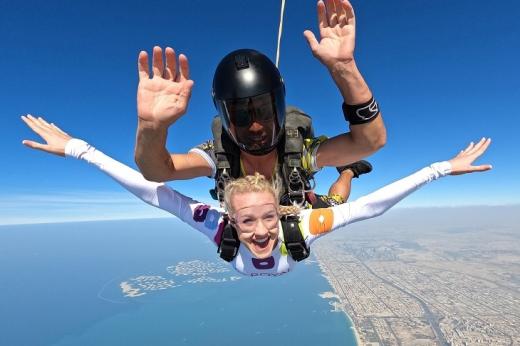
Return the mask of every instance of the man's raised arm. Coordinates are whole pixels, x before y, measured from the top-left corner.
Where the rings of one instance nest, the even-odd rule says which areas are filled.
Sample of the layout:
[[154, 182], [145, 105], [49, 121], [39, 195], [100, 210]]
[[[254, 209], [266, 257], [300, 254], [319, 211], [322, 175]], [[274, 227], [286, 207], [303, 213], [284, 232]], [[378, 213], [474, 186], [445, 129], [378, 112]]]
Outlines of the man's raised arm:
[[178, 154], [170, 154], [166, 148], [166, 140], [169, 127], [182, 116], [186, 113], [193, 86], [193, 81], [189, 79], [189, 64], [186, 56], [180, 53], [178, 67], [174, 50], [168, 46], [165, 50], [165, 61], [163, 61], [163, 53], [161, 48], [156, 46], [153, 50], [152, 65], [152, 77], [149, 70], [148, 55], [144, 50], [140, 52], [138, 60], [139, 82], [137, 96], [138, 125], [136, 138], [135, 161], [145, 178], [154, 181], [162, 181], [194, 178], [194, 177], [211, 175], [212, 170], [206, 160], [196, 153]]
[[306, 30], [304, 34], [315, 57], [326, 66], [344, 99], [343, 112], [350, 125], [350, 132], [331, 138], [323, 143], [319, 149], [317, 159], [318, 166], [340, 166], [357, 161], [373, 153], [386, 144], [386, 130], [376, 101], [357, 67], [354, 59], [355, 37], [355, 15], [351, 4], [346, 0], [328, 0], [324, 2], [320, 0], [317, 5], [320, 38], [319, 42], [312, 31]]

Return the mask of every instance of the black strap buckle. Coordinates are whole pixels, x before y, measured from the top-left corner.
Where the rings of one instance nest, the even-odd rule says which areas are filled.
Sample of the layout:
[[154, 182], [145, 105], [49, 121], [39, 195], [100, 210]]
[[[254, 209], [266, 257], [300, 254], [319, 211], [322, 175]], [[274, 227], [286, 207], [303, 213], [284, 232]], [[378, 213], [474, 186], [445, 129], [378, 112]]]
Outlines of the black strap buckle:
[[310, 253], [310, 252], [306, 245], [304, 241], [302, 242], [293, 242], [285, 243], [286, 248], [288, 252], [293, 259], [294, 260], [298, 262], [303, 260], [309, 257]]
[[228, 223], [225, 226], [220, 243], [218, 248], [217, 253], [219, 253], [221, 258], [228, 262], [232, 261], [238, 253], [239, 245], [240, 247], [240, 242], [236, 231], [232, 225]]

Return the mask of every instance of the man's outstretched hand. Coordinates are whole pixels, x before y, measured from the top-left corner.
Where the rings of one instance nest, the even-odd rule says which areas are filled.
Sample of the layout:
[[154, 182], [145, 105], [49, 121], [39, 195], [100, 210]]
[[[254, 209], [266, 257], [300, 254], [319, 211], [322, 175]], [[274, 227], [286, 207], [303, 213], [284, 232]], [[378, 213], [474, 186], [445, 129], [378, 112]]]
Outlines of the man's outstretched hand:
[[332, 69], [336, 63], [348, 63], [354, 60], [355, 36], [355, 17], [353, 8], [348, 0], [328, 0], [324, 1], [320, 0], [317, 4], [318, 22], [319, 28], [320, 40], [318, 41], [312, 31], [306, 30], [304, 34], [314, 56], [322, 62], [327, 68]]
[[164, 60], [163, 57], [163, 50], [156, 45], [153, 49], [152, 66], [152, 76], [150, 77], [149, 65], [147, 52], [141, 50], [138, 60], [139, 82], [137, 94], [137, 108], [139, 120], [153, 127], [160, 126], [169, 126], [186, 113], [194, 82], [189, 79], [189, 66], [187, 57], [181, 53], [179, 56], [179, 61], [177, 65], [175, 50], [169, 47], [165, 48]]

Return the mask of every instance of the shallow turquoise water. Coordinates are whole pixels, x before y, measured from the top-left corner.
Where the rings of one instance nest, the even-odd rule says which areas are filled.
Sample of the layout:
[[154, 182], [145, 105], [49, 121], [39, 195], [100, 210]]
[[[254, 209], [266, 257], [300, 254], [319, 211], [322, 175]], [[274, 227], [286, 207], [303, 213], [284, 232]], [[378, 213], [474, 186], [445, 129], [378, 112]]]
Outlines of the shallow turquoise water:
[[[204, 236], [192, 231], [175, 219], [97, 222], [0, 227], [0, 284], [2, 291], [0, 298], [0, 345], [223, 345], [231, 342], [252, 345], [355, 345], [355, 339], [345, 314], [331, 311], [330, 301], [319, 297], [320, 293], [332, 290], [314, 261], [308, 261], [287, 275], [275, 278], [252, 278], [241, 276], [219, 259], [215, 248]], [[120, 286], [121, 282], [127, 282], [142, 295], [134, 298], [125, 296]], [[163, 284], [164, 290], [156, 290], [158, 284]]]

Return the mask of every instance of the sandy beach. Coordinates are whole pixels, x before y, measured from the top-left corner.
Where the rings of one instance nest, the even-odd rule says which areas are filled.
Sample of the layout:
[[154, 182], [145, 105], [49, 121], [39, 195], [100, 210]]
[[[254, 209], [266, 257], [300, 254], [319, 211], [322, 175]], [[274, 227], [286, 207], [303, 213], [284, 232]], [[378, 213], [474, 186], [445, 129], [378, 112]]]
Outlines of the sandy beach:
[[315, 255], [318, 261], [318, 264], [322, 272], [323, 277], [325, 277], [335, 292], [325, 292], [319, 295], [323, 298], [328, 298], [326, 299], [334, 298], [338, 300], [338, 303], [335, 304], [335, 308], [339, 308], [346, 316], [350, 322], [350, 327], [354, 333], [357, 345], [359, 346], [364, 345], [364, 340], [358, 331], [355, 324], [353, 320], [348, 313], [344, 308], [344, 303], [340, 297], [339, 292], [340, 288], [334, 280], [331, 280], [331, 276], [329, 275], [328, 270], [326, 266], [322, 264], [323, 262], [319, 260], [319, 256], [315, 251]]

